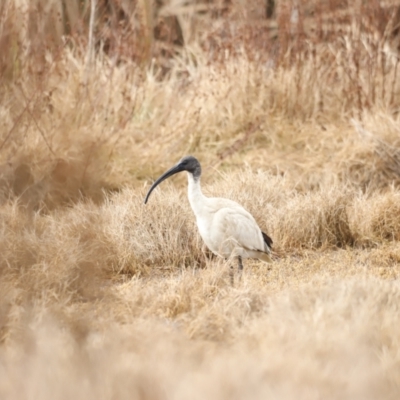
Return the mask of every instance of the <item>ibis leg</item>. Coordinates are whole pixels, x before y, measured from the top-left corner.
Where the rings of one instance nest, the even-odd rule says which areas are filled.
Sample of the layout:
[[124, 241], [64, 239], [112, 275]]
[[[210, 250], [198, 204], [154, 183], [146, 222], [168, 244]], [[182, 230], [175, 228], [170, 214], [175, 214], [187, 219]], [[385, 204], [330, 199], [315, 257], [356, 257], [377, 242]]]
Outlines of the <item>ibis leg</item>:
[[240, 280], [242, 276], [243, 268], [242, 257], [240, 256], [238, 256], [238, 266], [239, 276], [239, 280]]
[[238, 269], [240, 273], [243, 271], [243, 267], [242, 258], [241, 256], [238, 256]]
[[229, 271], [230, 282], [233, 287], [234, 285], [234, 270], [233, 265], [231, 265]]

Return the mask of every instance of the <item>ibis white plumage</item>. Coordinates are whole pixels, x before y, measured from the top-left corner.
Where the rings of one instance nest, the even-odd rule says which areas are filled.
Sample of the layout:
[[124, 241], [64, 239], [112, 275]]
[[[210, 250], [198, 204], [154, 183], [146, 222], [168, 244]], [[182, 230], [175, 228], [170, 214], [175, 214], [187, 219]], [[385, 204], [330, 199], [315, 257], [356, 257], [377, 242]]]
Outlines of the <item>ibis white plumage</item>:
[[[257, 258], [267, 262], [271, 262], [270, 254], [273, 241], [266, 233], [262, 232], [252, 215], [236, 202], [225, 198], [210, 198], [203, 195], [200, 184], [201, 166], [198, 160], [192, 156], [185, 156], [178, 163], [158, 178], [149, 189], [144, 202], [146, 204], [152, 191], [163, 181], [169, 177], [182, 171], [186, 171], [188, 176], [188, 196], [190, 204], [195, 216], [200, 235], [208, 248], [215, 254], [224, 258], [237, 257], [239, 272], [243, 269], [242, 258]], [[231, 277], [233, 282], [233, 273]]]

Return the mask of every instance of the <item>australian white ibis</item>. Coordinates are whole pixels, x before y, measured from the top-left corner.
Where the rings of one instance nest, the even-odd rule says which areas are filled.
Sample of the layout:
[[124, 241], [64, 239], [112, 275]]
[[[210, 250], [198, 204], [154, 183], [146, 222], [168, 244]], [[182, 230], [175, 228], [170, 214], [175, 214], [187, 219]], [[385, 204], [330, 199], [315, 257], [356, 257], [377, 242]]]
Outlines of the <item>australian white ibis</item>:
[[[257, 258], [267, 262], [271, 262], [270, 256], [273, 240], [260, 229], [252, 215], [236, 202], [225, 198], [210, 198], [203, 195], [200, 184], [201, 166], [198, 160], [192, 156], [185, 156], [174, 166], [158, 178], [149, 190], [144, 201], [146, 205], [150, 195], [157, 185], [169, 177], [182, 171], [187, 171], [188, 179], [188, 196], [191, 207], [195, 215], [199, 232], [206, 246], [215, 254], [224, 258], [237, 257], [239, 273], [243, 270], [242, 258]], [[230, 277], [233, 283], [233, 271]]]

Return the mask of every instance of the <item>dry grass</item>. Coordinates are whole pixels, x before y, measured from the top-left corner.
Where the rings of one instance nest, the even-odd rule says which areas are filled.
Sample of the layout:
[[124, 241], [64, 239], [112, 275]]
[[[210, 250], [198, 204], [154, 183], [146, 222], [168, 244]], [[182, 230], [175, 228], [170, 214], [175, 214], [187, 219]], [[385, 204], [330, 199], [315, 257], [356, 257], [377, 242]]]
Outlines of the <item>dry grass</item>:
[[[90, 1], [77, 8], [74, 2], [52, 2], [37, 20], [37, 2], [4, 2], [0, 7], [0, 230], [0, 397], [6, 399], [38, 398], [43, 399], [201, 399], [205, 398], [300, 399], [397, 399], [400, 391], [399, 284], [400, 266], [400, 192], [399, 91], [396, 45], [396, 2], [350, 5], [334, 2], [302, 1], [297, 26], [293, 27], [294, 3], [280, 1], [272, 19], [265, 22], [258, 11], [262, 2], [215, 2], [190, 8], [172, 1], [154, 14], [149, 1], [112, 3], [111, 12], [99, 1], [92, 29], [92, 49], [89, 45]], [[162, 184], [145, 207], [142, 201], [151, 181], [184, 154], [194, 153], [203, 164], [203, 191], [208, 195], [229, 197], [244, 205], [274, 240], [275, 262], [269, 266], [253, 260], [246, 261], [243, 279], [230, 287], [227, 262], [216, 258], [203, 247], [185, 194], [186, 182], [184, 175]], [[179, 22], [184, 45], [167, 29], [171, 16]], [[52, 43], [46, 36], [52, 26], [59, 34]], [[52, 11], [59, 9], [63, 19], [54, 24]]]

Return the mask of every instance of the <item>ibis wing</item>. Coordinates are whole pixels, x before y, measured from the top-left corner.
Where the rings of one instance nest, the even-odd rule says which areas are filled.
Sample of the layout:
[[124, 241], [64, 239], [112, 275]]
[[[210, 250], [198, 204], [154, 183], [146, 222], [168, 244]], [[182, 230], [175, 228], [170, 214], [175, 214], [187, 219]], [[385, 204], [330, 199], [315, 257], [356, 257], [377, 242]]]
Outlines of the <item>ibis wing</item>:
[[263, 235], [254, 218], [245, 209], [239, 208], [241, 209], [223, 209], [219, 211], [216, 219], [221, 235], [220, 239], [227, 240], [233, 239], [240, 246], [248, 250], [260, 251], [263, 252], [265, 251]]

